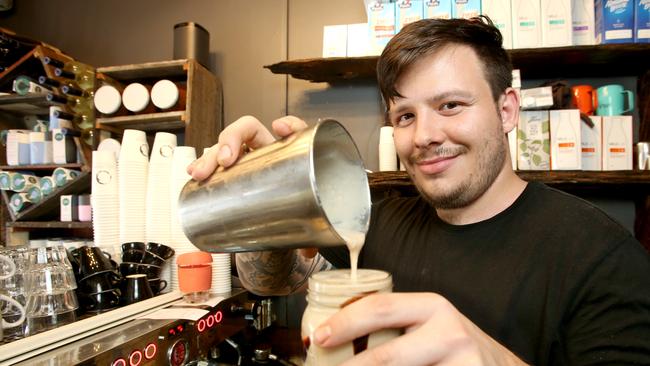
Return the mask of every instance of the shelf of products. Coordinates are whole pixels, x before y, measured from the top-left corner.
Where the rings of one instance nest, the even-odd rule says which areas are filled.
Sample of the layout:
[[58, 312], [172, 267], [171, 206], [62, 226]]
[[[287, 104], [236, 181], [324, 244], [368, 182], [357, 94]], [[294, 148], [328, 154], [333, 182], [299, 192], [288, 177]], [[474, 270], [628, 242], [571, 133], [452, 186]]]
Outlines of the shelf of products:
[[193, 59], [177, 60], [118, 66], [103, 67], [97, 69], [97, 80], [109, 79], [125, 85], [134, 82], [150, 85], [161, 79], [168, 79], [186, 86], [186, 101], [184, 110], [174, 111], [164, 111], [153, 113], [106, 116], [96, 119], [96, 128], [112, 131], [120, 130], [129, 128], [147, 131], [158, 131], [165, 130], [170, 131], [185, 130], [185, 145], [202, 149], [212, 145], [223, 127], [221, 86], [216, 76]]
[[34, 165], [23, 165], [19, 166], [1, 165], [0, 170], [11, 171], [52, 171], [59, 167], [69, 169], [87, 169], [88, 167], [83, 164], [77, 163], [72, 163], [70, 164], [56, 164]]
[[[527, 79], [546, 78], [566, 78], [585, 77], [597, 75], [616, 76], [634, 76], [644, 73], [648, 68], [648, 59], [650, 59], [650, 44], [610, 44], [604, 45], [561, 47], [508, 50], [514, 67], [520, 69], [522, 77]], [[316, 82], [336, 83], [354, 81], [376, 81], [376, 69], [377, 55], [366, 57], [342, 58], [318, 58], [287, 61], [280, 62], [264, 67], [277, 74], [288, 74], [295, 78]]]
[[17, 221], [15, 222], [7, 222], [6, 227], [14, 229], [92, 229], [92, 222], [83, 222], [75, 221], [71, 222], [55, 221]]

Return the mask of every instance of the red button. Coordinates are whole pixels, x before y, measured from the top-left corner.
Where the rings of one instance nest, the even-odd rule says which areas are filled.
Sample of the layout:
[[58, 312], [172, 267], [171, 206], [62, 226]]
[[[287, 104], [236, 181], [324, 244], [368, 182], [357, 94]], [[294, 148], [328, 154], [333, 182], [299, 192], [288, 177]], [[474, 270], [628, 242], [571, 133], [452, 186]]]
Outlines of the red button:
[[221, 322], [222, 320], [223, 315], [221, 311], [217, 311], [214, 315], [214, 318], [217, 324]]
[[205, 330], [206, 324], [204, 319], [200, 319], [197, 325], [197, 328], [199, 332], [203, 332]]
[[153, 359], [156, 354], [157, 350], [157, 346], [153, 343], [151, 343], [147, 345], [144, 351], [145, 358], [148, 359]]
[[207, 326], [210, 328], [213, 326], [214, 326], [215, 322], [214, 318], [212, 316], [208, 316], [206, 319]]
[[122, 358], [118, 358], [110, 365], [115, 366], [125, 366], [127, 365], [126, 360]]
[[139, 366], [142, 361], [142, 352], [138, 350], [134, 350], [129, 357], [129, 365], [132, 366]]

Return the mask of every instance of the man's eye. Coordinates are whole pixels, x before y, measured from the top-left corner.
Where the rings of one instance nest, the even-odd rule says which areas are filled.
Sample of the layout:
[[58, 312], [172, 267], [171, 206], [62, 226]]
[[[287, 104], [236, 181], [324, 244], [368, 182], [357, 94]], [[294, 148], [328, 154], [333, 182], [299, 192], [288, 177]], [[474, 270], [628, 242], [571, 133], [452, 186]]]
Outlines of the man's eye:
[[393, 122], [394, 126], [403, 126], [409, 124], [412, 120], [414, 116], [412, 113], [406, 113], [395, 118]]
[[449, 102], [441, 105], [440, 108], [442, 110], [452, 110], [457, 108], [461, 105], [459, 103], [455, 102]]

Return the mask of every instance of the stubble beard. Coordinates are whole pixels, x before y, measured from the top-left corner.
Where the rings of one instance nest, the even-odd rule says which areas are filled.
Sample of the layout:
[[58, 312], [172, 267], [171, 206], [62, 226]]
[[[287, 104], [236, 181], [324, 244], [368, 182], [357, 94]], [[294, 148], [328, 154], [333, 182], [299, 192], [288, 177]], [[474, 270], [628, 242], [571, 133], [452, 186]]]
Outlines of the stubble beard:
[[[466, 207], [471, 204], [487, 191], [500, 173], [506, 160], [507, 149], [503, 140], [504, 132], [502, 127], [499, 123], [497, 129], [490, 132], [494, 134], [485, 141], [484, 145], [476, 154], [478, 159], [476, 172], [469, 172], [465, 179], [454, 186], [444, 190], [439, 189], [436, 185], [425, 187], [426, 182], [419, 185], [412, 172], [411, 177], [416, 187], [424, 199], [433, 207], [439, 209], [456, 209]], [[465, 154], [470, 150], [463, 146], [461, 155]]]

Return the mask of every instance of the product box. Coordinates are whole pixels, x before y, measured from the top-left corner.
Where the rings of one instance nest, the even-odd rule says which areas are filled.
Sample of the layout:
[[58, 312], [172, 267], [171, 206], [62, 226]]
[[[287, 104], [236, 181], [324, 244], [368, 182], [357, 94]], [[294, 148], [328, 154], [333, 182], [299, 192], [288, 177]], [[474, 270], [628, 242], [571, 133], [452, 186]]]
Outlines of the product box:
[[542, 87], [526, 89], [521, 89], [520, 93], [521, 107], [523, 109], [548, 109], [553, 106], [553, 100], [552, 87], [548, 86], [549, 87]]
[[78, 221], [78, 204], [76, 195], [60, 195], [60, 221], [67, 222], [74, 221]]
[[593, 128], [585, 123], [581, 123], [581, 148], [582, 170], [593, 171], [602, 171], [602, 117], [598, 116], [589, 116], [593, 124]]
[[45, 132], [35, 132], [33, 131], [29, 133], [30, 155], [30, 164], [45, 164]]
[[7, 131], [6, 146], [6, 154], [7, 164], [12, 166], [25, 165], [30, 164], [30, 149], [29, 136], [30, 130], [12, 129]]
[[650, 43], [650, 0], [635, 0], [635, 20], [634, 37], [634, 41], [638, 43]]
[[517, 166], [519, 170], [550, 170], [550, 154], [549, 111], [521, 111], [517, 135]]
[[67, 133], [68, 129], [52, 129], [52, 159], [55, 164], [64, 164], [77, 162], [77, 155], [76, 146], [72, 137]]
[[517, 159], [518, 161], [517, 155], [518, 157], [517, 150], [517, 133], [518, 127], [515, 126], [511, 131], [507, 133], [507, 135], [509, 146], [509, 151], [513, 170], [517, 170]]
[[560, 47], [572, 45], [572, 17], [571, 0], [540, 0], [542, 32], [542, 47]]
[[347, 24], [347, 46], [346, 57], [358, 57], [365, 56], [369, 55], [369, 42], [368, 23], [357, 23], [353, 24]]
[[541, 46], [541, 17], [540, 0], [511, 0], [512, 12], [512, 30], [513, 48], [517, 49], [522, 48], [535, 48]]
[[581, 170], [581, 129], [580, 111], [577, 109], [568, 109], [564, 110], [551, 110], [549, 114], [550, 120], [550, 148], [551, 170]]
[[379, 1], [370, 1], [367, 6], [366, 11], [367, 11], [370, 43], [370, 55], [380, 55], [388, 42], [394, 35], [396, 22], [395, 17], [395, 2]]
[[452, 18], [463, 18], [467, 19], [477, 17], [481, 14], [481, 0], [452, 0]]
[[631, 43], [634, 39], [634, 0], [595, 0], [595, 25], [596, 43], [600, 44], [615, 43]]
[[323, 27], [323, 43], [322, 56], [323, 58], [332, 57], [346, 57], [347, 53], [347, 23], [342, 25], [327, 25]]
[[395, 33], [397, 33], [406, 25], [419, 20], [423, 19], [423, 0], [398, 0], [395, 4], [395, 13], [396, 24]]
[[510, 0], [482, 0], [481, 7], [482, 14], [487, 15], [492, 20], [503, 36], [503, 47], [507, 49], [512, 49], [512, 12]]
[[573, 45], [595, 45], [595, 23], [594, 4], [594, 0], [572, 0], [572, 37]]
[[607, 171], [618, 170], [633, 170], [633, 147], [632, 139], [633, 135], [632, 128], [633, 130], [632, 116], [602, 116], [602, 122], [603, 154], [603, 170]]
[[428, 19], [451, 19], [452, 7], [452, 0], [425, 0], [423, 6], [424, 11], [423, 16]]

